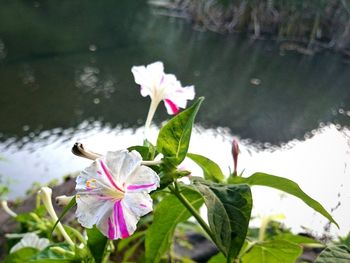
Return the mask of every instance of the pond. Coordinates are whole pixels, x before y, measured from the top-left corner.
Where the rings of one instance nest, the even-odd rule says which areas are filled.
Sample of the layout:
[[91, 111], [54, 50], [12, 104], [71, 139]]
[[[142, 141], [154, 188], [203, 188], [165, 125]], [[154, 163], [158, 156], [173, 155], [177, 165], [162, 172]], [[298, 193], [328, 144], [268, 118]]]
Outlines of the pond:
[[[250, 40], [236, 35], [224, 35], [194, 30], [188, 22], [160, 15], [141, 1], [66, 2], [54, 1], [22, 1], [16, 0], [0, 3], [0, 152], [1, 156], [0, 167], [1, 180], [10, 185], [10, 198], [24, 196], [27, 189], [35, 182], [46, 183], [65, 174], [83, 169], [90, 162], [71, 155], [70, 148], [78, 140], [89, 148], [101, 153], [142, 143], [142, 127], [147, 114], [149, 99], [141, 97], [130, 70], [133, 65], [144, 65], [156, 61], [164, 61], [166, 73], [174, 73], [184, 85], [195, 85], [197, 95], [207, 97], [198, 116], [190, 152], [204, 154], [220, 164], [227, 174], [232, 167], [231, 142], [234, 137], [240, 142], [239, 170], [248, 175], [259, 170], [295, 180], [306, 192], [319, 201], [330, 211], [341, 227], [340, 231], [332, 226], [330, 230], [333, 235], [346, 234], [350, 229], [350, 179], [350, 66], [347, 61], [335, 54], [325, 52], [312, 56], [280, 51], [276, 42]], [[258, 187], [253, 189], [255, 215], [284, 213], [286, 225], [298, 231], [304, 230], [301, 226], [321, 234], [327, 222], [297, 199], [285, 196], [276, 191]], [[162, 105], [156, 115], [155, 123], [159, 125], [168, 118]], [[188, 162], [194, 174], [200, 174], [199, 168]]]

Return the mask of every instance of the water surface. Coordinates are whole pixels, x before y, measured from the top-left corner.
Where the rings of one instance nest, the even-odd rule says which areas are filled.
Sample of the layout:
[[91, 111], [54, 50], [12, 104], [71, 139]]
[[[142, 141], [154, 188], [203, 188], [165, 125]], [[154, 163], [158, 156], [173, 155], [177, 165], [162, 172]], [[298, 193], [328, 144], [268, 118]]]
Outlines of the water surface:
[[[207, 97], [197, 119], [197, 125], [190, 151], [205, 154], [218, 162], [226, 173], [232, 164], [230, 150], [232, 137], [239, 138], [241, 149], [239, 168], [247, 175], [257, 171], [264, 171], [296, 180], [305, 191], [321, 202], [329, 210], [340, 205], [334, 212], [334, 217], [342, 227], [339, 231], [332, 228], [333, 233], [345, 233], [350, 230], [348, 210], [350, 203], [349, 169], [350, 135], [350, 66], [343, 58], [327, 52], [313, 56], [280, 52], [276, 43], [265, 41], [252, 41], [237, 36], [195, 31], [187, 22], [157, 15], [142, 1], [106, 1], [102, 3], [79, 1], [73, 3], [57, 1], [2, 1], [0, 8], [0, 150], [5, 160], [0, 162], [0, 170], [3, 180], [10, 181], [10, 197], [23, 196], [34, 181], [45, 183], [64, 174], [82, 169], [90, 163], [75, 157], [69, 152], [73, 143], [80, 140], [98, 153], [142, 143], [142, 126], [146, 118], [149, 100], [141, 97], [130, 70], [133, 65], [141, 65], [160, 60], [164, 62], [166, 72], [176, 74], [184, 85], [195, 85], [197, 94]], [[287, 215], [287, 224], [300, 229], [300, 224], [321, 233], [326, 221], [296, 199], [281, 197], [279, 193], [254, 188], [256, 215], [282, 212]], [[154, 121], [158, 125], [167, 118], [162, 104]], [[200, 173], [199, 168], [189, 165], [195, 173]], [[154, 137], [158, 130], [154, 127]]]

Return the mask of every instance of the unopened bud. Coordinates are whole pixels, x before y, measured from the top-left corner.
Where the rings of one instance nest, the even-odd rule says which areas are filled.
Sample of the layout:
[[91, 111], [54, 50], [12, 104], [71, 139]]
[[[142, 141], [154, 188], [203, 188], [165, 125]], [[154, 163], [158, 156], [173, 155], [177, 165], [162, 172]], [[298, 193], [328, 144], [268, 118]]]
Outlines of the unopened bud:
[[[58, 219], [57, 215], [53, 207], [52, 202], [52, 189], [48, 187], [42, 187], [38, 192], [38, 194], [42, 201], [47, 211], [54, 221], [56, 222]], [[57, 227], [58, 228], [65, 239], [70, 245], [74, 245], [73, 241], [71, 239], [65, 230], [60, 222], [58, 222]]]
[[57, 254], [68, 257], [73, 257], [76, 255], [73, 252], [66, 250], [60, 247], [50, 247], [49, 249], [56, 254]]
[[237, 175], [238, 156], [240, 151], [239, 152], [239, 147], [238, 143], [236, 139], [234, 139], [232, 143], [232, 153], [234, 166], [234, 170], [233, 174], [236, 175]]
[[1, 205], [3, 209], [6, 213], [12, 217], [17, 217], [17, 214], [8, 207], [8, 204], [6, 200], [2, 200], [1, 203]]

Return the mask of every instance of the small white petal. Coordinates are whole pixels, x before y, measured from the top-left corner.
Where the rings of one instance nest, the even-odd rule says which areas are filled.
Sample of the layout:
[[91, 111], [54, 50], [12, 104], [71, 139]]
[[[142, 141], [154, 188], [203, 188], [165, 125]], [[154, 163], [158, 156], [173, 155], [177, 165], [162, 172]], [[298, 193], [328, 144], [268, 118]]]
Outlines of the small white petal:
[[12, 253], [22, 248], [26, 247], [30, 247], [35, 248], [39, 250], [42, 250], [46, 248], [49, 244], [49, 240], [45, 238], [40, 238], [34, 233], [26, 233], [23, 237], [16, 245], [11, 248], [10, 253]]

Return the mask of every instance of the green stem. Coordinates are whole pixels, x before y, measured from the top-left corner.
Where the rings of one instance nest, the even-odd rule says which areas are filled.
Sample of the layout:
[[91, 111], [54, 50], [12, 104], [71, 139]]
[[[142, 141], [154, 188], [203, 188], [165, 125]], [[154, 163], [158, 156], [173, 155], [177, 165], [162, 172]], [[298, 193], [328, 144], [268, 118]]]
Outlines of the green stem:
[[102, 263], [107, 263], [109, 259], [109, 257], [111, 253], [113, 250], [114, 244], [113, 246], [113, 241], [111, 240], [107, 240], [104, 250], [103, 255], [101, 262]]
[[170, 189], [179, 200], [187, 209], [198, 222], [211, 239], [216, 245], [219, 249], [219, 250], [224, 251], [221, 246], [218, 245], [216, 241], [215, 237], [213, 233], [207, 224], [192, 205], [180, 191], [179, 189], [176, 181], [174, 181], [174, 186], [176, 187], [170, 186], [169, 187]]

